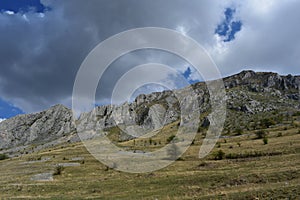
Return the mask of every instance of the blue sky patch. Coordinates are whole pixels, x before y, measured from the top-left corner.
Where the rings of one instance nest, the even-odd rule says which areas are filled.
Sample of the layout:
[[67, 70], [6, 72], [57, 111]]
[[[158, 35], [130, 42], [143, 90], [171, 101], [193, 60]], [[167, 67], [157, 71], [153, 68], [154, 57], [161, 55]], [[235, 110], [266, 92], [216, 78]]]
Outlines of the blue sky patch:
[[24, 112], [20, 109], [7, 102], [0, 98], [0, 118], [9, 118], [15, 116], [19, 114], [24, 114]]
[[218, 35], [223, 37], [224, 38], [223, 40], [224, 42], [228, 42], [234, 40], [235, 38], [235, 34], [241, 30], [242, 26], [242, 22], [237, 20], [236, 22], [234, 19], [234, 15], [236, 11], [236, 10], [231, 8], [227, 8], [224, 13], [225, 17], [225, 18], [217, 27], [215, 31], [215, 34], [219, 34]]
[[193, 84], [198, 82], [201, 80], [196, 79], [198, 80], [194, 80], [191, 78], [192, 72], [192, 71], [190, 67], [188, 67], [184, 73], [183, 74], [183, 75], [188, 82], [189, 84]]
[[15, 13], [24, 13], [28, 12], [33, 11], [33, 12], [42, 13], [48, 10], [49, 10], [49, 8], [44, 6], [40, 1], [41, 0], [0, 0], [0, 11], [3, 12], [8, 11], [12, 11]]

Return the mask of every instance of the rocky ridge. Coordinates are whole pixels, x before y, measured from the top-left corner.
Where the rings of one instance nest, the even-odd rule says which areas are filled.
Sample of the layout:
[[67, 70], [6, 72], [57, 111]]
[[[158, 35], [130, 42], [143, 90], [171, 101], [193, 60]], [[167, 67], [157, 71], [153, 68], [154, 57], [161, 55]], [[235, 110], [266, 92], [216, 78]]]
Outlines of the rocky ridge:
[[[54, 106], [47, 110], [33, 114], [20, 115], [4, 121], [0, 123], [0, 149], [5, 150], [13, 148], [16, 150], [20, 147], [32, 145], [43, 145], [46, 143], [58, 144], [52, 141], [67, 142], [78, 141], [75, 132], [87, 129], [106, 130], [117, 126], [124, 130], [120, 132], [120, 140], [128, 140], [135, 136], [129, 136], [124, 132], [133, 132], [138, 136], [180, 119], [180, 107], [182, 106], [177, 99], [179, 98], [181, 102], [189, 102], [191, 97], [198, 100], [200, 105], [199, 108], [191, 106], [186, 108], [192, 113], [196, 108], [203, 114], [201, 127], [207, 127], [209, 123], [207, 116], [210, 110], [210, 104], [209, 93], [204, 82], [200, 82], [182, 89], [174, 91], [169, 91], [157, 92], [146, 95], [140, 95], [131, 103], [125, 103], [119, 106], [111, 105], [97, 107], [91, 112], [82, 114], [75, 124], [73, 119], [71, 110], [61, 105]], [[247, 119], [251, 120], [251, 116], [264, 116], [264, 114], [275, 111], [279, 113], [295, 112], [299, 110], [299, 94], [300, 76], [281, 76], [276, 73], [268, 72], [256, 72], [248, 70], [232, 76], [223, 79], [227, 94], [227, 121], [225, 129], [234, 129], [238, 126], [243, 128], [243, 123], [248, 124]]]

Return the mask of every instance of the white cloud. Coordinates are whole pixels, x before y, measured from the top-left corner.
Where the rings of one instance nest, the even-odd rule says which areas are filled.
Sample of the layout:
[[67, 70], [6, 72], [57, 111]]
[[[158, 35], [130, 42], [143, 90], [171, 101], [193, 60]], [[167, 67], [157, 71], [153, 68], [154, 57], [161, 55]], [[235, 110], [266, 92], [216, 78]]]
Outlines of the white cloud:
[[184, 35], [188, 35], [187, 34], [189, 30], [189, 29], [184, 26], [180, 25], [176, 27], [176, 30], [182, 34]]
[[300, 17], [298, 10], [300, 3], [299, 1], [244, 1], [236, 5], [238, 18], [243, 22], [242, 30], [235, 35], [235, 40], [227, 43], [222, 42], [217, 36], [209, 51], [224, 75], [228, 75], [240, 71], [246, 67], [254, 70], [275, 71], [284, 74], [291, 73], [300, 74], [300, 62], [299, 58], [300, 50], [300, 42], [299, 38], [300, 32], [300, 28], [297, 24]]
[[38, 13], [39, 17], [44, 18], [45, 16], [45, 14], [43, 13]]
[[25, 21], [29, 22], [29, 20], [26, 14], [23, 14], [22, 16]]
[[6, 10], [8, 11], [3, 12], [9, 15], [14, 15], [15, 14], [14, 11]]
[[4, 118], [0, 118], [0, 123], [5, 120], [7, 119]]

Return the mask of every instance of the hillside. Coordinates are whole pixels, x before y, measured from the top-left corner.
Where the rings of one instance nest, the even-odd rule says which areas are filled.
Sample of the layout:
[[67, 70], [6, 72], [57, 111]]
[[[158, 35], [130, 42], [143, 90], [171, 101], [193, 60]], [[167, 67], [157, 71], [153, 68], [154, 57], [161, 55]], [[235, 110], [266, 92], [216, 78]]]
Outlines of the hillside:
[[[94, 158], [86, 149], [84, 145], [80, 142], [70, 144], [66, 143], [53, 147], [49, 147], [39, 151], [18, 157], [0, 161], [1, 176], [0, 183], [0, 199], [14, 198], [19, 199], [144, 199], [257, 199], [297, 199], [300, 195], [300, 116], [290, 116], [281, 123], [271, 128], [258, 129], [254, 131], [243, 130], [242, 136], [221, 137], [212, 152], [204, 159], [198, 159], [198, 152], [203, 140], [202, 135], [197, 135], [193, 144], [183, 156], [170, 166], [151, 173], [133, 174], [116, 171], [113, 166], [107, 167]], [[145, 151], [161, 148], [168, 142], [168, 138], [177, 132], [174, 128], [177, 122], [166, 125], [161, 133], [151, 139], [144, 139], [132, 140], [116, 143], [128, 149], [138, 149]], [[265, 131], [268, 144], [264, 144], [264, 139], [257, 139], [256, 132]]]

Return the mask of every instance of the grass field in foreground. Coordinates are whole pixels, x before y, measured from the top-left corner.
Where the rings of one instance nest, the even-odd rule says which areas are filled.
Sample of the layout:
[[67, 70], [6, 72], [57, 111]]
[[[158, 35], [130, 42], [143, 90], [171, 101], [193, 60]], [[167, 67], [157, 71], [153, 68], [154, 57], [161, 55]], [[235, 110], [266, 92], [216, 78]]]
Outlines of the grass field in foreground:
[[[246, 132], [242, 135], [230, 138], [221, 138], [209, 156], [200, 160], [197, 156], [202, 141], [200, 135], [194, 144], [190, 147], [180, 160], [161, 170], [145, 174], [133, 174], [116, 171], [108, 168], [92, 157], [84, 147], [82, 143], [78, 143], [59, 146], [36, 153], [16, 158], [0, 161], [0, 199], [10, 198], [15, 199], [38, 199], [42, 198], [53, 199], [107, 199], [296, 199], [300, 197], [300, 140], [299, 127], [279, 127], [268, 129], [268, 144], [264, 144], [263, 139], [255, 139], [255, 132]], [[58, 163], [79, 163], [79, 166], [67, 166], [63, 168], [60, 175], [54, 175], [52, 181], [36, 181], [31, 178], [37, 174], [44, 173], [53, 173]], [[139, 141], [129, 141], [119, 145], [134, 149], [133, 145], [137, 145], [141, 149]], [[156, 139], [162, 141], [144, 148], [157, 148], [164, 145], [165, 136]], [[225, 154], [221, 160], [215, 160], [215, 154], [221, 150]]]

